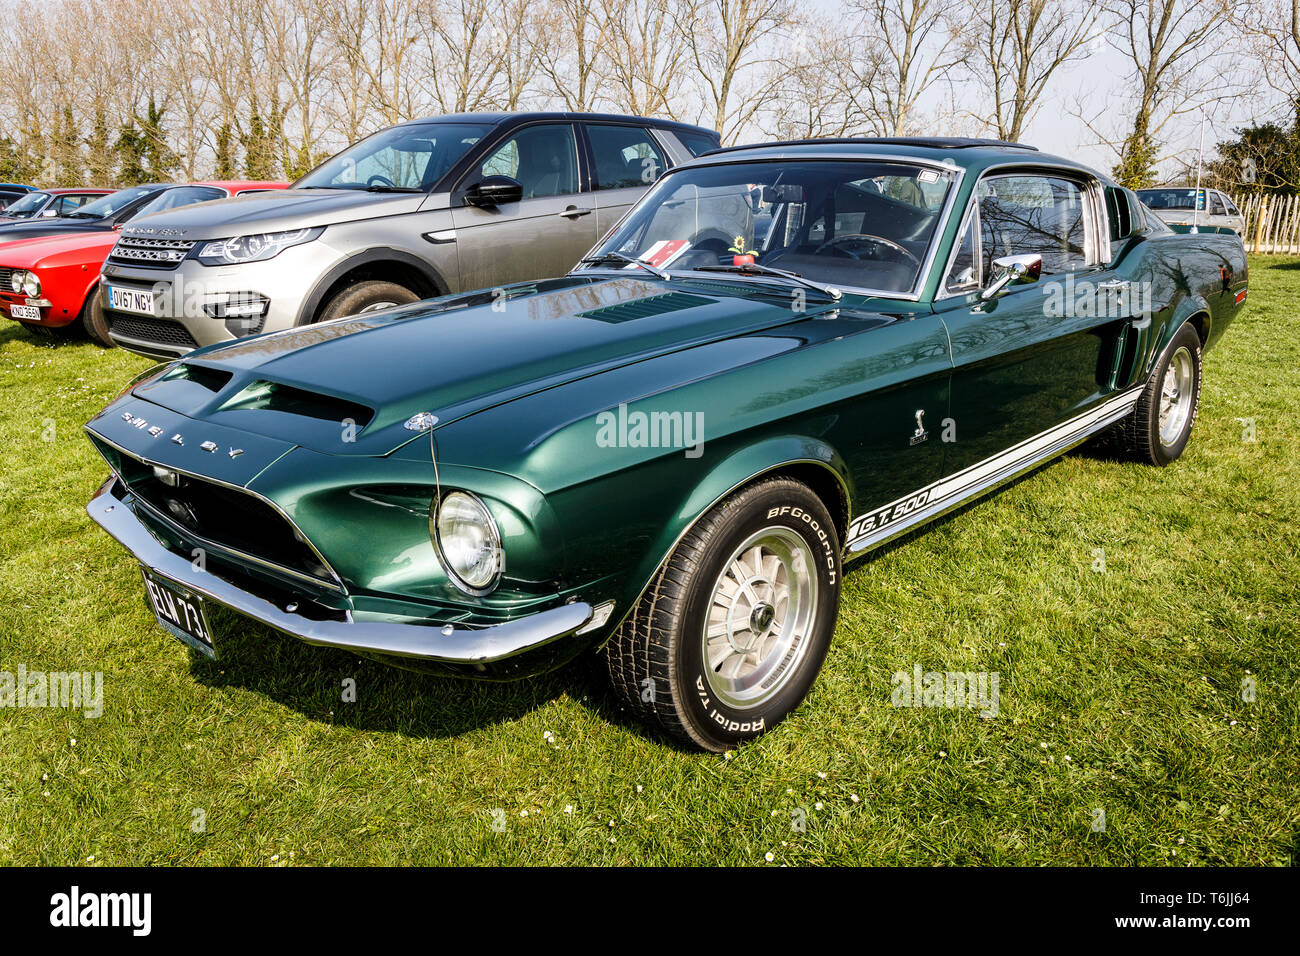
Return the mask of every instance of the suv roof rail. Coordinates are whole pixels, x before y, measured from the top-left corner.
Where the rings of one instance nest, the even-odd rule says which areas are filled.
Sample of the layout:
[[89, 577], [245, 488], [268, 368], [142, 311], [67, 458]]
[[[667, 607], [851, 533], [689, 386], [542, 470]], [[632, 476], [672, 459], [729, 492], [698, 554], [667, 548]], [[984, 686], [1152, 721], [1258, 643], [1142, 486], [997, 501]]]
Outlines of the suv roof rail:
[[831, 144], [863, 144], [911, 146], [940, 149], [989, 148], [1037, 151], [1037, 147], [1017, 142], [984, 138], [958, 137], [829, 137], [825, 138], [809, 138], [722, 147], [709, 152], [715, 153], [785, 146]]

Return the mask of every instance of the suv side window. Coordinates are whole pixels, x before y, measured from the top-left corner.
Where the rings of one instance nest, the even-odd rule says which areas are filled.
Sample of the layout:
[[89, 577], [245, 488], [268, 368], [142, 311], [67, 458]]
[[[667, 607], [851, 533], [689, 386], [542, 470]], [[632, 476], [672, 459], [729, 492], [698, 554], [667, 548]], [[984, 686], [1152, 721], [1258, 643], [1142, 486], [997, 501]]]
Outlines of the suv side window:
[[529, 126], [515, 133], [498, 146], [480, 163], [476, 175], [472, 174], [465, 182], [474, 183], [485, 177], [497, 175], [511, 177], [522, 185], [524, 199], [578, 193], [577, 152], [572, 126], [566, 123]]
[[705, 152], [719, 148], [721, 139], [714, 134], [709, 134], [702, 132], [674, 129], [672, 132], [683, 146], [688, 150], [692, 157], [698, 156]]
[[1087, 267], [1086, 203], [1083, 188], [1071, 180], [1047, 175], [1023, 174], [992, 177], [981, 181], [977, 188], [981, 229], [981, 263], [984, 274], [990, 274], [993, 259], [1008, 255], [1036, 253], [1042, 255], [1042, 274], [1049, 275], [1069, 272]]
[[595, 162], [596, 188], [601, 190], [640, 187], [646, 187], [654, 183], [665, 170], [667, 165], [662, 153], [647, 131], [640, 127], [605, 124], [587, 124], [587, 130]]

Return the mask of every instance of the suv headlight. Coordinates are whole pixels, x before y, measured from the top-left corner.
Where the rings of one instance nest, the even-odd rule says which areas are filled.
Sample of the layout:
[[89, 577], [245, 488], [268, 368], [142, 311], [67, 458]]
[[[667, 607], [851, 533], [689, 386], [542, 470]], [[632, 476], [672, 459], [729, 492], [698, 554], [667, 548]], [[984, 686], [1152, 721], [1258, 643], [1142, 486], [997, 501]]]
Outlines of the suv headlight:
[[323, 231], [323, 227], [313, 227], [277, 232], [248, 235], [207, 242], [199, 250], [196, 257], [201, 264], [212, 266], [229, 265], [268, 260], [287, 248], [316, 239]]
[[41, 290], [41, 282], [34, 272], [19, 269], [13, 271], [10, 283], [12, 291], [16, 293], [24, 293], [29, 297], [38, 297]]
[[481, 596], [491, 591], [502, 572], [504, 563], [499, 528], [484, 503], [477, 497], [466, 492], [454, 491], [443, 496], [432, 521], [434, 543], [441, 562], [455, 584], [472, 595]]

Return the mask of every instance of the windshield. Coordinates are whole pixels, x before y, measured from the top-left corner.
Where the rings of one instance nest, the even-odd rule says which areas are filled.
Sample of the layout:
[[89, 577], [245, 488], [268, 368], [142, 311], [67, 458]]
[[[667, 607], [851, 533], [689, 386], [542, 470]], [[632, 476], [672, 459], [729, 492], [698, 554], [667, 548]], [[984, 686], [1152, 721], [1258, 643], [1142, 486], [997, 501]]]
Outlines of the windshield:
[[97, 219], [111, 215], [130, 203], [157, 190], [159, 187], [150, 185], [131, 187], [123, 189], [86, 204], [70, 215], [79, 218], [93, 218]]
[[[743, 267], [748, 263], [789, 272], [831, 285], [892, 293], [907, 293], [915, 286], [957, 171], [899, 162], [855, 161], [750, 162], [682, 169], [668, 175], [639, 202], [620, 228], [598, 247], [593, 257], [615, 253], [636, 257], [673, 272]], [[611, 268], [609, 260], [588, 265], [590, 269]], [[636, 270], [636, 264], [616, 267]]]
[[136, 218], [200, 202], [226, 198], [227, 194], [224, 190], [213, 187], [199, 186], [182, 186], [165, 190], [142, 205], [135, 213]]
[[425, 191], [437, 182], [465, 153], [492, 128], [487, 124], [435, 123], [389, 128], [373, 135], [338, 154], [296, 182], [293, 188], [373, 189], [378, 190]]
[[50, 194], [42, 192], [32, 192], [25, 195], [3, 210], [4, 216], [14, 218], [32, 218], [50, 198]]
[[1205, 210], [1205, 191], [1200, 189], [1198, 198], [1198, 190], [1189, 188], [1178, 189], [1150, 189], [1138, 190], [1137, 194], [1144, 204], [1155, 210]]

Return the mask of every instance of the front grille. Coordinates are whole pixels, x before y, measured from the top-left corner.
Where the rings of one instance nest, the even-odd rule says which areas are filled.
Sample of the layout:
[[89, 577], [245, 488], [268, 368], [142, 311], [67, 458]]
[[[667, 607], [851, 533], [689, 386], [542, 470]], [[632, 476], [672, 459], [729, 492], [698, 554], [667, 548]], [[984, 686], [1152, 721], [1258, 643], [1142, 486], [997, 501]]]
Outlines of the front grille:
[[167, 268], [173, 268], [183, 260], [191, 249], [196, 245], [195, 241], [172, 239], [155, 239], [139, 237], [122, 236], [117, 240], [108, 257], [109, 261], [123, 262], [139, 265]]
[[109, 318], [109, 328], [110, 332], [135, 341], [177, 347], [198, 348], [197, 342], [185, 327], [179, 323], [170, 320], [118, 314], [111, 314]]
[[152, 466], [114, 449], [110, 458], [130, 491], [156, 514], [190, 536], [269, 567], [337, 588], [337, 578], [308, 544], [298, 536], [295, 528], [281, 513], [261, 499], [247, 492], [188, 475], [179, 475], [175, 487], [162, 482]]
[[9, 267], [0, 267], [0, 291], [8, 292], [12, 291], [11, 282], [14, 269]]

